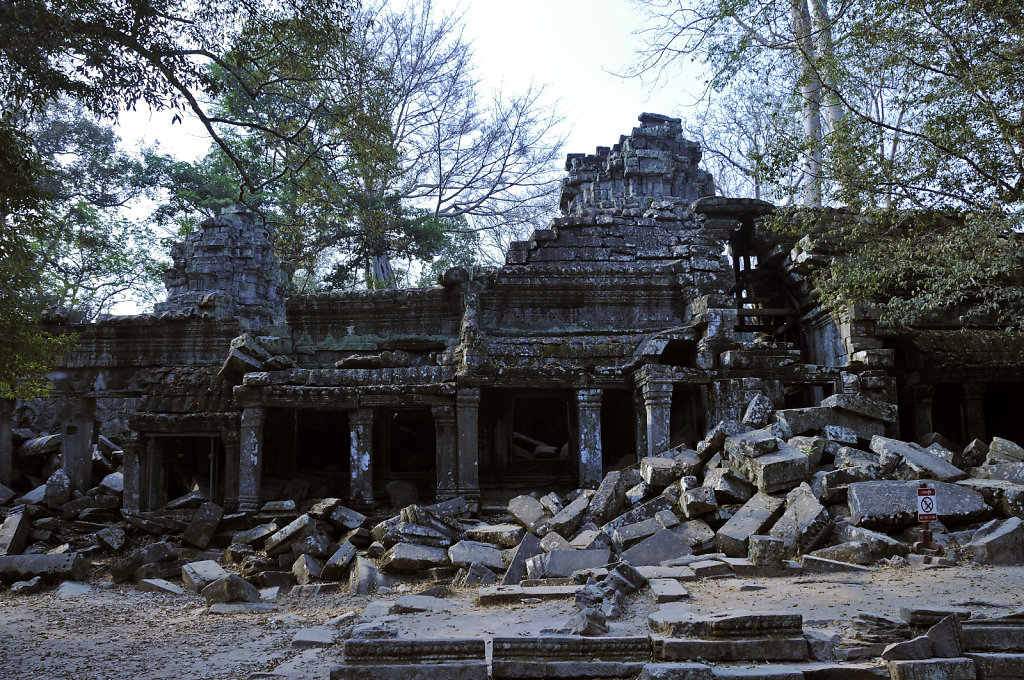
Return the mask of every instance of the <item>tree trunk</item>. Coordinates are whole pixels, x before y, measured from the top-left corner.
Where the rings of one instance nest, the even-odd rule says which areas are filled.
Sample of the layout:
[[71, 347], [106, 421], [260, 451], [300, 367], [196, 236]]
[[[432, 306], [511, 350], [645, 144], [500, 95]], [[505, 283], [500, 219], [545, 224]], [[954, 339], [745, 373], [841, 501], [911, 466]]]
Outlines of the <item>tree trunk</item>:
[[805, 206], [820, 207], [822, 203], [822, 119], [821, 114], [822, 92], [821, 82], [814, 66], [816, 54], [811, 34], [810, 12], [805, 0], [792, 0], [792, 16], [796, 46], [796, 57], [800, 83], [804, 146], [804, 159], [801, 177], [802, 200]]
[[376, 253], [371, 255], [371, 261], [373, 284], [374, 288], [395, 288], [395, 276], [388, 256], [386, 252]]
[[815, 73], [824, 90], [824, 117], [828, 133], [834, 133], [843, 118], [843, 111], [840, 105], [839, 99], [835, 91], [835, 84], [828, 72], [833, 66], [835, 58], [832, 30], [832, 24], [826, 0], [810, 0], [811, 9], [813, 20], [812, 24], [815, 38], [814, 42], [817, 53]]

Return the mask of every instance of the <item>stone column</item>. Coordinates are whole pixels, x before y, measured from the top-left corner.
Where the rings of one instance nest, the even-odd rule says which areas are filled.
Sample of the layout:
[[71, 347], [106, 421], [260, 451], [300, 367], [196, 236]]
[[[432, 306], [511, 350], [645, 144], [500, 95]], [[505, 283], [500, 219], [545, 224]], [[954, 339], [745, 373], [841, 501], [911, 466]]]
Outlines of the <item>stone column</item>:
[[985, 420], [984, 405], [985, 383], [963, 383], [961, 390], [961, 405], [962, 433], [966, 441], [970, 441], [974, 439], [987, 440], [987, 434]]
[[371, 407], [349, 410], [350, 436], [350, 502], [368, 506], [372, 506], [374, 501], [372, 464], [373, 460], [375, 411]]
[[595, 488], [601, 483], [603, 468], [601, 434], [601, 405], [602, 391], [598, 389], [581, 389], [576, 391], [577, 405], [579, 467], [579, 485], [583, 488]]
[[224, 505], [226, 510], [233, 512], [239, 509], [240, 438], [238, 431], [227, 429], [221, 433], [221, 440], [224, 451], [223, 479], [224, 495]]
[[85, 397], [83, 398], [72, 398], [62, 413], [62, 435], [61, 444], [63, 459], [63, 469], [70, 479], [72, 488], [85, 492], [91, 488], [92, 466], [92, 438], [94, 424], [95, 398]]
[[435, 430], [436, 446], [436, 455], [435, 464], [437, 480], [437, 500], [444, 500], [458, 495], [458, 469], [457, 462], [458, 458], [456, 428], [456, 416], [455, 407], [448, 405], [432, 407]]
[[635, 452], [636, 462], [638, 462], [647, 455], [647, 434], [645, 408], [644, 401], [641, 390], [634, 390], [632, 396], [634, 417], [633, 422], [635, 441]]
[[261, 498], [262, 459], [263, 453], [263, 427], [265, 420], [265, 410], [259, 407], [248, 407], [243, 409], [241, 417], [238, 462], [238, 511], [253, 512], [259, 509]]
[[458, 437], [458, 493], [469, 499], [479, 499], [479, 408], [481, 397], [479, 388], [463, 388], [458, 391], [456, 402]]
[[647, 456], [653, 456], [667, 450], [670, 446], [670, 430], [671, 408], [673, 387], [671, 382], [660, 380], [653, 380], [649, 378], [641, 385], [646, 413], [646, 422]]
[[152, 510], [162, 507], [167, 501], [165, 458], [166, 443], [161, 437], [148, 437], [146, 441], [145, 471], [146, 487], [145, 497], [142, 502], [143, 509]]
[[14, 411], [15, 401], [7, 399], [0, 399], [0, 484], [10, 485], [13, 468], [13, 446], [12, 433], [13, 427], [12, 420]]
[[911, 429], [912, 439], [918, 441], [926, 434], [933, 431], [933, 424], [932, 420], [934, 387], [930, 384], [915, 384], [907, 387], [905, 391], [906, 401], [911, 412], [907, 415]]
[[139, 452], [144, 449], [147, 441], [136, 432], [131, 432], [127, 441], [123, 447], [123, 507], [128, 510], [137, 511], [141, 510], [142, 486], [143, 478]]

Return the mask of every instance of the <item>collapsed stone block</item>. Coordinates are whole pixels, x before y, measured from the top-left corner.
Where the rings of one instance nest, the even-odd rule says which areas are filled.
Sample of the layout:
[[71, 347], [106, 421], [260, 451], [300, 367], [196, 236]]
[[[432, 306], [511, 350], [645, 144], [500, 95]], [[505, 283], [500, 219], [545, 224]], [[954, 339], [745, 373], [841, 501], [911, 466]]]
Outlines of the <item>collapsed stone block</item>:
[[308, 585], [317, 580], [321, 577], [323, 566], [322, 562], [314, 557], [306, 554], [303, 554], [298, 556], [292, 566], [291, 571], [299, 585]]
[[181, 569], [181, 576], [186, 588], [193, 592], [198, 594], [208, 585], [221, 578], [227, 576], [227, 572], [216, 562], [211, 560], [202, 560], [202, 561], [187, 563]]
[[612, 536], [612, 543], [616, 548], [620, 552], [641, 541], [653, 535], [662, 528], [656, 518], [651, 518], [637, 523], [624, 526], [615, 530]]
[[526, 562], [531, 558], [544, 553], [540, 540], [531, 533], [526, 533], [513, 554], [502, 581], [502, 585], [516, 585], [527, 576]]
[[750, 499], [757, 490], [754, 486], [734, 472], [726, 468], [719, 467], [709, 471], [704, 480], [704, 486], [710, 487], [714, 490], [716, 499], [720, 504], [744, 503]]
[[675, 482], [682, 474], [682, 465], [674, 459], [665, 457], [644, 457], [640, 463], [640, 472], [643, 479], [648, 485], [658, 488], [663, 488]]
[[576, 571], [607, 565], [610, 559], [610, 550], [562, 550], [537, 555], [526, 560], [526, 568], [528, 577], [532, 579], [538, 579], [554, 577], [567, 577]]
[[897, 470], [903, 479], [932, 479], [951, 482], [963, 479], [968, 475], [945, 460], [926, 451], [918, 446], [882, 436], [876, 436], [871, 439], [870, 449], [881, 457], [882, 468], [888, 471]]
[[31, 530], [32, 520], [28, 513], [23, 510], [8, 514], [0, 527], [0, 556], [20, 554], [24, 549]]
[[694, 519], [702, 515], [717, 511], [719, 507], [714, 489], [709, 486], [701, 486], [694, 488], [688, 489], [681, 494], [679, 505], [681, 511], [684, 516], [689, 519]]
[[208, 604], [234, 602], [238, 601], [247, 602], [260, 602], [259, 590], [236, 574], [230, 574], [207, 585], [201, 592]]
[[768, 429], [761, 429], [727, 437], [724, 446], [726, 452], [732, 457], [751, 457], [755, 458], [778, 450], [780, 442], [776, 436]]
[[774, 411], [774, 405], [770, 398], [758, 392], [748, 404], [741, 422], [755, 428], [761, 428], [767, 425]]
[[381, 559], [381, 570], [385, 572], [400, 573], [413, 573], [435, 567], [444, 566], [450, 563], [447, 550], [443, 548], [426, 546], [407, 543], [398, 543], [386, 552]]
[[617, 471], [607, 473], [591, 499], [588, 509], [587, 519], [598, 525], [603, 525], [619, 514], [625, 501], [625, 479], [622, 473]]
[[748, 552], [747, 542], [750, 535], [757, 534], [763, 534], [777, 519], [784, 508], [784, 500], [774, 498], [764, 493], [759, 493], [754, 496], [724, 525], [719, 529], [716, 535], [720, 552], [731, 557], [745, 557]]
[[764, 493], [776, 493], [794, 488], [810, 476], [810, 469], [808, 456], [799, 450], [787, 444], [782, 444], [777, 451], [756, 457], [740, 456], [730, 456], [729, 465]]
[[572, 536], [582, 525], [585, 519], [590, 500], [588, 495], [581, 495], [564, 508], [557, 514], [547, 521], [547, 525], [550, 529], [564, 536]]
[[826, 539], [832, 528], [827, 511], [813, 495], [809, 486], [805, 483], [787, 494], [785, 510], [769, 531], [769, 535], [782, 538], [785, 544], [787, 558], [812, 550]]
[[1008, 463], [1024, 463], [1024, 448], [1013, 442], [1003, 438], [997, 437], [993, 437], [992, 441], [989, 446], [987, 456], [985, 460], [986, 464], [992, 465]]
[[[916, 523], [917, 501], [916, 493], [919, 483], [915, 481], [869, 481], [850, 484], [847, 492], [851, 523], [857, 526], [893, 534]], [[939, 521], [950, 526], [966, 524], [989, 518], [993, 512], [980, 493], [956, 484], [937, 482], [928, 483], [936, 489], [935, 499]]]
[[974, 535], [968, 547], [976, 564], [988, 564], [1017, 565], [1024, 564], [1024, 520], [1018, 517], [1013, 517], [1005, 520], [993, 520], [981, 527]]
[[896, 660], [886, 662], [892, 680], [976, 680], [975, 662], [969, 658], [953, 659]]
[[466, 531], [466, 539], [491, 544], [503, 548], [514, 548], [522, 541], [526, 529], [518, 525], [510, 524], [499, 524], [495, 525], [483, 525], [471, 528]]
[[81, 554], [74, 552], [54, 555], [46, 554], [16, 555], [0, 556], [0, 582], [11, 583], [18, 581], [24, 581], [38, 577], [47, 582], [53, 582], [66, 580], [79, 581], [84, 579], [89, 565]]
[[643, 566], [652, 566], [668, 560], [692, 554], [693, 550], [683, 538], [670, 529], [661, 529], [648, 538], [634, 545], [622, 553], [622, 559], [636, 567]]
[[325, 580], [341, 580], [344, 576], [346, 570], [356, 555], [356, 547], [349, 542], [345, 540], [324, 564], [321, 573], [321, 577]]
[[785, 560], [788, 551], [785, 541], [779, 537], [767, 535], [754, 535], [748, 536], [748, 552], [747, 556], [752, 565], [780, 568]]
[[119, 582], [132, 578], [143, 565], [152, 563], [167, 562], [177, 558], [177, 553], [174, 547], [168, 542], [163, 541], [150, 544], [142, 548], [132, 551], [126, 558], [112, 564], [110, 568], [113, 581]]
[[529, 531], [533, 531], [537, 529], [541, 523], [550, 518], [551, 516], [539, 501], [531, 496], [525, 495], [520, 495], [510, 500], [508, 506], [509, 513], [521, 524]]
[[193, 517], [192, 521], [182, 536], [182, 541], [187, 544], [202, 549], [207, 548], [216, 532], [219, 523], [224, 513], [223, 508], [211, 502], [202, 504]]
[[448, 549], [448, 557], [451, 563], [457, 566], [468, 566], [474, 563], [478, 563], [486, 566], [491, 569], [498, 570], [504, 569], [504, 564], [499, 550], [490, 544], [473, 541], [464, 540], [457, 543]]

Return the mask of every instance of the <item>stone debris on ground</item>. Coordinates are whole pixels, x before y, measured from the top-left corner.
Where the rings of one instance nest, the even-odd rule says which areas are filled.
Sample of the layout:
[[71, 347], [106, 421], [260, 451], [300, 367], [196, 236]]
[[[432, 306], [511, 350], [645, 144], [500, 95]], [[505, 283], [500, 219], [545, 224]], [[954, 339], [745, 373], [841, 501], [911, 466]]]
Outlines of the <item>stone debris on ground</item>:
[[[603, 639], [637, 596], [649, 598], [660, 607], [650, 619], [651, 633], [668, 636], [650, 650], [653, 666], [682, 663], [692, 659], [804, 662], [809, 658], [881, 658], [892, 677], [913, 677], [960, 660], [973, 633], [962, 630], [971, 612], [916, 612], [906, 621], [866, 616], [853, 621], [841, 639], [804, 632], [798, 615], [732, 612], [719, 618], [695, 615], [686, 605], [694, 580], [789, 575], [852, 577], [899, 559], [930, 568], [960, 561], [984, 565], [1024, 565], [1024, 481], [1013, 467], [1024, 463], [1024, 448], [998, 437], [960, 449], [937, 434], [918, 444], [887, 436], [893, 419], [888, 405], [836, 395], [815, 408], [774, 410], [761, 394], [750, 400], [742, 422], [720, 421], [695, 448], [677, 447], [606, 474], [594, 489], [517, 495], [502, 508], [479, 509], [460, 496], [431, 504], [407, 503], [393, 516], [373, 519], [331, 497], [300, 505], [291, 500], [269, 501], [254, 513], [229, 513], [197, 489], [152, 512], [122, 510], [123, 475], [112, 470], [88, 493], [73, 491], [59, 468], [28, 494], [0, 488], [0, 578], [13, 594], [27, 594], [67, 581], [68, 594], [98, 564], [114, 583], [132, 581], [141, 593], [201, 596], [216, 614], [267, 612], [267, 599], [300, 598], [339, 583], [351, 594], [402, 592], [405, 581], [426, 578], [451, 588], [480, 588], [480, 604], [539, 602], [555, 597], [572, 601], [575, 613], [552, 625], [551, 634]], [[917, 554], [917, 489], [923, 484], [934, 490], [938, 518], [930, 527], [938, 548]], [[406, 595], [383, 614], [447, 611], [442, 596]], [[315, 627], [294, 636], [294, 647], [331, 646], [356, 630]], [[388, 495], [397, 501], [418, 500], [414, 488], [393, 484]], [[384, 620], [364, 620], [359, 635], [373, 639]], [[49, 452], [60, 440], [26, 441], [30, 451]], [[695, 677], [652, 667], [644, 677]]]

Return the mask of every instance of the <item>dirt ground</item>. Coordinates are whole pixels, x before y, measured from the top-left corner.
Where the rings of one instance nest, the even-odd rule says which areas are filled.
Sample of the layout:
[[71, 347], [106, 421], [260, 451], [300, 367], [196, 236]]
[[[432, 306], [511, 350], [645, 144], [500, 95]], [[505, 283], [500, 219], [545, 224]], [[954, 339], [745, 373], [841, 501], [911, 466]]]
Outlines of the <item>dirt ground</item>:
[[[131, 584], [107, 587], [93, 581], [91, 590], [81, 595], [61, 596], [54, 590], [27, 596], [0, 592], [0, 677], [23, 680], [212, 679], [245, 679], [256, 673], [274, 671], [312, 680], [326, 680], [341, 646], [300, 649], [291, 644], [296, 633], [351, 611], [360, 614], [375, 602], [398, 599], [402, 592], [371, 596], [325, 595], [298, 603], [281, 598], [273, 612], [258, 614], [211, 615], [198, 595], [178, 596], [135, 591]], [[1024, 609], [1024, 567], [983, 568], [960, 566], [952, 568], [879, 568], [868, 574], [815, 575], [796, 578], [722, 579], [689, 582], [690, 604], [696, 612], [711, 613], [732, 610], [799, 610], [807, 628], [839, 632], [856, 613], [867, 612], [897, 617], [900, 607], [965, 607], [978, 615], [995, 616]], [[571, 601], [479, 607], [475, 588], [451, 593], [452, 610], [444, 613], [391, 615], [388, 622], [403, 637], [509, 636], [534, 634], [564, 625], [573, 610]], [[646, 618], [657, 606], [647, 590], [634, 596], [622, 618], [611, 622], [611, 635], [641, 635], [647, 632]], [[412, 593], [431, 584], [410, 584]]]

